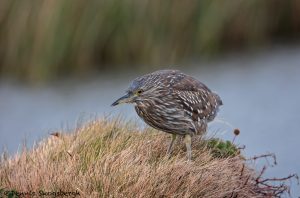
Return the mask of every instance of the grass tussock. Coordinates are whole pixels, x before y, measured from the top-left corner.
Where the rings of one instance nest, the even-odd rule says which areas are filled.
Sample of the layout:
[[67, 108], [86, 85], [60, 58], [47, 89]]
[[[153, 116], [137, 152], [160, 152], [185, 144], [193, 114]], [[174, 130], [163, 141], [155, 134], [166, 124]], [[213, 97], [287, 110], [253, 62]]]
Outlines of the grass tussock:
[[257, 173], [246, 165], [244, 159], [238, 155], [234, 155], [223, 157], [213, 157], [212, 148], [207, 145], [204, 140], [194, 139], [193, 146], [193, 162], [187, 162], [185, 150], [183, 144], [179, 144], [180, 139], [175, 146], [173, 155], [170, 159], [165, 156], [167, 146], [169, 142], [169, 136], [150, 129], [139, 131], [133, 124], [120, 122], [120, 120], [111, 121], [103, 120], [94, 121], [78, 129], [72, 134], [55, 133], [30, 151], [24, 151], [20, 154], [10, 158], [3, 155], [0, 162], [0, 189], [10, 189], [18, 192], [39, 191], [78, 191], [82, 197], [213, 197], [264, 197], [255, 183]]

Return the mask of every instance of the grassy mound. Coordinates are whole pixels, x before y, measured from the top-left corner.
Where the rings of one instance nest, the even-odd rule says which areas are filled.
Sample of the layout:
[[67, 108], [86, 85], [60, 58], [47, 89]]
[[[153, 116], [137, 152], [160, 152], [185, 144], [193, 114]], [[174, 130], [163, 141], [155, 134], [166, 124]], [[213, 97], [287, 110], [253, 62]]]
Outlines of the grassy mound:
[[166, 150], [170, 137], [166, 134], [150, 129], [143, 131], [138, 131], [136, 127], [129, 123], [123, 123], [118, 120], [110, 121], [104, 119], [92, 122], [78, 129], [73, 134], [65, 134], [57, 133], [42, 142], [32, 151], [25, 151], [13, 158], [2, 156], [0, 163], [0, 189], [8, 189], [18, 192], [60, 191], [73, 192], [78, 191], [81, 197], [215, 197], [263, 197], [258, 187], [255, 183], [258, 174], [246, 165], [244, 159], [238, 154], [215, 157], [214, 148], [220, 149], [220, 145], [213, 142], [207, 144], [205, 140], [193, 139], [193, 162], [187, 162], [184, 145], [179, 138], [174, 147], [173, 155], [170, 159], [166, 157]]

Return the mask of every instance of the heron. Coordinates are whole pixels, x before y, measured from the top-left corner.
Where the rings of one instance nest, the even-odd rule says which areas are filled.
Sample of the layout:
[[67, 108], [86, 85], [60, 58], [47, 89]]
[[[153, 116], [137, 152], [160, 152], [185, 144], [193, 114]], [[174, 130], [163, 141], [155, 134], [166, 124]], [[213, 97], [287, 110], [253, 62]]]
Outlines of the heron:
[[167, 150], [168, 156], [170, 156], [177, 136], [182, 136], [186, 147], [188, 161], [190, 161], [192, 157], [192, 137], [195, 135], [203, 136], [207, 129], [207, 124], [215, 118], [220, 106], [223, 104], [221, 99], [217, 94], [213, 92], [204, 84], [195, 78], [178, 70], [160, 70], [135, 78], [130, 84], [125, 95], [116, 100], [111, 106], [115, 106], [124, 103], [129, 103], [134, 104], [138, 116], [146, 123], [150, 126], [161, 131], [171, 134], [171, 140]]

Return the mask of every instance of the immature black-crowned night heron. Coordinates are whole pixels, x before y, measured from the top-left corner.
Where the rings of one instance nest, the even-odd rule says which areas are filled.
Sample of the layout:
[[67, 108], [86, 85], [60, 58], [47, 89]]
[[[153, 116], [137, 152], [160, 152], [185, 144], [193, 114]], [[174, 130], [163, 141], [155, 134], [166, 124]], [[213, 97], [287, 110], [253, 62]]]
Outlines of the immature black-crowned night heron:
[[184, 136], [184, 141], [186, 145], [188, 159], [191, 160], [191, 137], [195, 134], [203, 135], [206, 131], [208, 122], [214, 119], [222, 102], [219, 96], [211, 91], [208, 87], [196, 79], [177, 70], [160, 70], [137, 78], [133, 80], [125, 95], [120, 98], [111, 105], [114, 106], [123, 103], [131, 103], [135, 104], [135, 109], [138, 115], [149, 125], [159, 130], [172, 134], [172, 138], [167, 151], [168, 156], [171, 154], [176, 135]]

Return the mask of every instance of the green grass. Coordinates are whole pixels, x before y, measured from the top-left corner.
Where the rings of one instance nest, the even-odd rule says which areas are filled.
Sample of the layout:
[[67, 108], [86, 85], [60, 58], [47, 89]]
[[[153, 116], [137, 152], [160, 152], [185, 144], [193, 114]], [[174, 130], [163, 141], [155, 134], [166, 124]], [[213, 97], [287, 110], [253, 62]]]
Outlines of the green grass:
[[219, 158], [223, 158], [232, 157], [236, 156], [240, 154], [240, 150], [238, 149], [236, 145], [235, 145], [230, 141], [225, 141], [218, 139], [210, 139], [207, 141], [207, 145], [210, 150], [211, 148], [211, 152], [214, 157]]

